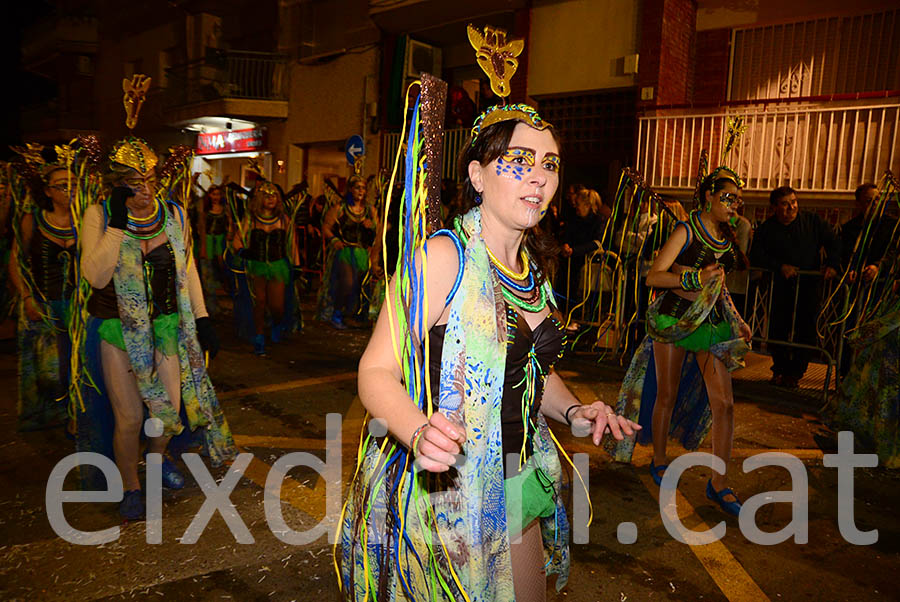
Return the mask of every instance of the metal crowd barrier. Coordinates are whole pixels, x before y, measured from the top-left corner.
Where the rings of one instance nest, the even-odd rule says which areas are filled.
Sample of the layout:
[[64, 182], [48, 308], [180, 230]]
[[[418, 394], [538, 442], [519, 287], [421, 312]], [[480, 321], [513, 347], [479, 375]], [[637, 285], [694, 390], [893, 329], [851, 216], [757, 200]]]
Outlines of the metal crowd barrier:
[[[786, 340], [772, 338], [769, 333], [774, 299], [774, 274], [769, 270], [752, 266], [749, 270], [740, 273], [747, 279], [743, 306], [738, 308], [743, 318], [751, 326], [755, 351], [771, 355], [772, 344], [808, 350], [819, 354], [826, 366], [822, 395], [826, 404], [833, 373], [836, 386], [841, 382], [839, 368], [845, 349], [844, 341], [848, 323], [853, 324], [854, 314], [847, 320], [837, 319], [849, 308], [851, 288], [846, 286], [839, 292], [838, 303], [825, 304], [840, 281], [837, 277], [821, 283], [821, 294], [816, 308], [800, 308], [801, 288], [807, 286], [819, 287], [822, 275], [819, 271], [799, 269], [792, 302], [792, 316], [790, 332]], [[645, 304], [640, 297], [651, 293], [643, 286], [643, 276], [636, 282], [634, 263], [639, 257], [622, 258], [614, 252], [599, 249], [586, 257], [580, 274], [573, 274], [571, 256], [567, 261], [567, 274], [563, 307], [567, 316], [577, 320], [585, 327], [599, 329], [593, 347], [605, 349], [615, 354], [629, 353], [628, 341], [637, 339], [643, 333]], [[797, 311], [816, 311], [818, 328], [813, 345], [797, 341]], [[572, 298], [576, 291], [580, 292], [581, 298]]]

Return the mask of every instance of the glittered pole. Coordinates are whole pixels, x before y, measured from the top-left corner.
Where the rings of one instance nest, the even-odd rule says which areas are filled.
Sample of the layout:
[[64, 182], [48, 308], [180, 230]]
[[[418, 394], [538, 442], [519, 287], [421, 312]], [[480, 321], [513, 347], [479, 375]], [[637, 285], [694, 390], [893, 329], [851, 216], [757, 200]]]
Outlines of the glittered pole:
[[442, 228], [441, 217], [441, 186], [443, 139], [443, 127], [448, 86], [446, 82], [423, 72], [421, 76], [421, 94], [420, 115], [423, 131], [423, 142], [426, 165], [425, 187], [427, 192], [427, 209], [426, 222], [428, 235]]

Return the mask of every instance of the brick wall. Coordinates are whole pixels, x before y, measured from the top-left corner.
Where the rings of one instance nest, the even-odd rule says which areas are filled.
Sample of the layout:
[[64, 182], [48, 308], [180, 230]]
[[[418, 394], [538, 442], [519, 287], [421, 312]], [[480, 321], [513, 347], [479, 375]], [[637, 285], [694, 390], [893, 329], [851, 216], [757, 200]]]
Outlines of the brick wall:
[[527, 9], [522, 9], [515, 12], [513, 29], [509, 34], [509, 38], [517, 38], [526, 40], [525, 48], [518, 58], [518, 67], [515, 75], [512, 79], [510, 85], [510, 102], [515, 103], [522, 103], [527, 102], [528, 64], [529, 45], [526, 41], [530, 39], [530, 17], [531, 11]]
[[694, 55], [696, 21], [696, 0], [646, 0], [643, 5], [640, 58], [639, 83], [641, 87], [654, 86], [654, 100], [643, 105], [662, 104], [679, 104], [689, 102], [693, 99]]
[[689, 102], [693, 94], [693, 49], [696, 20], [696, 0], [667, 0], [664, 5], [661, 42], [659, 92], [657, 99], [658, 104], [676, 104]]
[[701, 103], [720, 103], [726, 101], [730, 57], [731, 29], [725, 28], [697, 32], [695, 45], [697, 59], [696, 64], [694, 90], [694, 102]]

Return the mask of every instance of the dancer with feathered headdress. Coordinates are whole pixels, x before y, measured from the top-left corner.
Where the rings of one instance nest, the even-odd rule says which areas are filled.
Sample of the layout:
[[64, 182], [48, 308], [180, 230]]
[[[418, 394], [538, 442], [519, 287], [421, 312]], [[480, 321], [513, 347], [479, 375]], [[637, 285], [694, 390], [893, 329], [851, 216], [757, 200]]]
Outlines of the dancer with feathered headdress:
[[[205, 353], [214, 358], [219, 342], [206, 310], [196, 266], [192, 256], [190, 228], [184, 208], [171, 197], [188, 198], [190, 149], [171, 149], [168, 161], [158, 168], [158, 157], [145, 141], [130, 135], [115, 144], [109, 154], [104, 175], [110, 196], [86, 208], [80, 235], [82, 275], [91, 288], [86, 307], [84, 346], [85, 367], [80, 411], [77, 415], [76, 441], [79, 451], [96, 451], [115, 459], [126, 491], [118, 509], [123, 518], [137, 519], [145, 510], [137, 468], [145, 405], [152, 419], [146, 452], [163, 454], [161, 470], [163, 486], [176, 489], [184, 486], [184, 476], [176, 466], [177, 452], [198, 438], [214, 466], [231, 458], [236, 449], [206, 370]], [[88, 469], [81, 474], [85, 487], [104, 486], [99, 474]], [[129, 111], [129, 123], [136, 123], [136, 116]], [[170, 449], [171, 438], [178, 437], [177, 444]]]
[[[396, 273], [387, 287], [385, 303], [359, 367], [360, 399], [371, 416], [364, 428], [356, 472], [340, 524], [342, 553], [339, 575], [346, 600], [544, 600], [547, 573], [558, 574], [557, 589], [565, 587], [569, 566], [569, 525], [561, 499], [562, 469], [547, 418], [582, 429], [598, 445], [607, 427], [619, 439], [639, 428], [599, 401], [586, 405], [579, 403], [552, 368], [560, 357], [565, 337], [546, 274], [552, 258], [535, 227], [545, 213], [559, 183], [560, 150], [552, 127], [528, 104], [494, 106], [477, 119], [460, 158], [464, 181], [465, 211], [448, 230], [440, 230], [440, 152], [446, 83], [423, 75], [407, 138], [405, 187], [400, 210], [402, 235]], [[514, 64], [523, 44], [490, 27], [483, 33], [469, 26], [470, 37], [498, 95], [507, 96], [511, 69], [498, 73], [495, 68]]]

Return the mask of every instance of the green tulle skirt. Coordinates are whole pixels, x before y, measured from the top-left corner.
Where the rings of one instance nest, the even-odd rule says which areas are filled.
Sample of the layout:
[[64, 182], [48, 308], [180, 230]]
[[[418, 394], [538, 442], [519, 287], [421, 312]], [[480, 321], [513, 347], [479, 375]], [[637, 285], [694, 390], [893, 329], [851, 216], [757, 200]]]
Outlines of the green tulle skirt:
[[[179, 315], [175, 313], [160, 315], [153, 320], [154, 341], [155, 349], [160, 350], [165, 356], [176, 356], [178, 352], [178, 337]], [[126, 348], [120, 319], [104, 319], [98, 329], [99, 338], [104, 341], [124, 351]]]
[[[673, 342], [674, 345], [693, 352], [708, 351], [711, 346], [734, 338], [731, 326], [724, 320], [715, 323], [703, 322], [692, 332], [684, 338]], [[656, 319], [656, 327], [661, 330], [672, 326], [678, 322], [678, 318], [667, 314], [657, 314]]]
[[[556, 507], [553, 495], [554, 491], [552, 482], [540, 469], [535, 467], [533, 457], [519, 474], [504, 480], [504, 488], [506, 500], [508, 530], [512, 538], [524, 528], [535, 519], [551, 516], [556, 511]], [[515, 509], [521, 507], [521, 516], [515, 516]]]
[[248, 259], [246, 262], [246, 270], [249, 275], [257, 277], [262, 277], [268, 280], [278, 280], [286, 284], [290, 281], [290, 265], [286, 259], [281, 259], [269, 262], [252, 260]]

